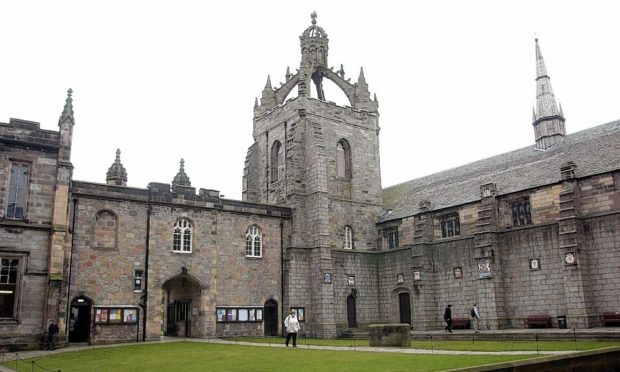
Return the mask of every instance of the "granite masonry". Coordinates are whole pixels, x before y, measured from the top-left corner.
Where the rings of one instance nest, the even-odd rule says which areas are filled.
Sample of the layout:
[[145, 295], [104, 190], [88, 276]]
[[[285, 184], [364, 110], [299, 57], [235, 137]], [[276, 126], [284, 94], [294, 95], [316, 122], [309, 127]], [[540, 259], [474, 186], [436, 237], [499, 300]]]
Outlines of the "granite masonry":
[[[450, 302], [454, 318], [467, 318], [475, 302], [481, 311], [480, 329], [524, 328], [529, 316], [550, 316], [553, 327], [585, 328], [599, 326], [604, 313], [620, 311], [620, 120], [567, 135], [563, 113], [554, 96], [539, 45], [535, 40], [537, 102], [532, 121], [534, 140], [530, 146], [391, 187], [381, 188], [378, 99], [371, 96], [363, 69], [354, 81], [328, 65], [329, 39], [312, 14], [312, 24], [300, 35], [301, 61], [297, 70], [286, 69], [285, 82], [274, 88], [269, 78], [254, 108], [253, 143], [247, 151], [242, 182], [242, 201], [223, 198], [216, 190], [193, 188], [182, 161], [170, 184], [151, 183], [145, 188], [128, 187], [119, 149], [103, 183], [72, 181], [71, 138], [75, 123], [71, 90], [59, 121], [59, 131], [41, 130], [38, 123], [14, 119], [0, 126], [0, 343], [26, 347], [35, 344], [51, 319], [57, 321], [69, 342], [110, 343], [158, 339], [162, 335], [192, 337], [282, 335], [283, 314], [296, 309], [304, 333], [317, 337], [334, 338], [352, 328], [366, 328], [375, 323], [406, 323], [418, 331], [443, 328], [443, 308]], [[323, 88], [324, 78], [334, 83], [349, 99], [349, 106], [334, 105]]]

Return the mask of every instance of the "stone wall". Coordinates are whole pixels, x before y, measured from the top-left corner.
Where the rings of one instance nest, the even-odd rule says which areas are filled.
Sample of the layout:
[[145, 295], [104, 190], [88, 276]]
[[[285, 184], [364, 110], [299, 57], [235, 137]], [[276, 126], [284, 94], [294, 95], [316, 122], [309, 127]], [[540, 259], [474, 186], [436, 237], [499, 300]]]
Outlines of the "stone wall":
[[[166, 308], [161, 306], [162, 302], [171, 303], [175, 300], [191, 300], [191, 335], [199, 337], [242, 332], [258, 335], [262, 333], [262, 323], [216, 324], [216, 306], [261, 307], [270, 298], [281, 303], [281, 229], [288, 229], [290, 213], [287, 209], [233, 201], [215, 198], [205, 190], [198, 194], [169, 192], [165, 185], [155, 184], [149, 190], [83, 183], [75, 183], [74, 189], [77, 205], [71, 298], [81, 294], [93, 300], [93, 305], [128, 305], [139, 306], [142, 293], [133, 289], [134, 270], [146, 270], [146, 243], [149, 247], [147, 338], [158, 338], [166, 321]], [[95, 218], [101, 210], [117, 217], [117, 246], [113, 248], [94, 247], [96, 228]], [[192, 241], [191, 252], [173, 252], [173, 228], [178, 218], [189, 220], [192, 226]], [[253, 224], [262, 231], [262, 246], [261, 257], [246, 257], [246, 231]], [[114, 337], [125, 338], [128, 332], [111, 330], [115, 327], [122, 328], [126, 325], [110, 326], [95, 334], [92, 342], [107, 341]], [[289, 244], [285, 234], [283, 244]]]
[[[12, 318], [5, 318], [0, 321], [0, 333], [5, 342], [13, 342], [26, 345], [37, 345], [39, 336], [47, 329], [47, 319], [62, 320], [63, 310], [55, 306], [45, 307], [49, 280], [49, 265], [53, 216], [58, 165], [58, 153], [60, 146], [60, 135], [58, 131], [42, 130], [39, 123], [15, 119], [11, 119], [9, 123], [0, 123], [0, 258], [19, 259], [14, 311]], [[6, 217], [12, 164], [16, 162], [28, 165], [26, 200], [23, 218], [15, 219]], [[66, 237], [65, 226], [59, 226], [59, 236]], [[61, 289], [57, 287], [50, 288], [50, 294], [59, 294]], [[50, 303], [55, 304], [60, 300], [56, 297]], [[61, 260], [64, 246], [60, 246]], [[67, 197], [66, 192], [64, 196], [66, 202]]]

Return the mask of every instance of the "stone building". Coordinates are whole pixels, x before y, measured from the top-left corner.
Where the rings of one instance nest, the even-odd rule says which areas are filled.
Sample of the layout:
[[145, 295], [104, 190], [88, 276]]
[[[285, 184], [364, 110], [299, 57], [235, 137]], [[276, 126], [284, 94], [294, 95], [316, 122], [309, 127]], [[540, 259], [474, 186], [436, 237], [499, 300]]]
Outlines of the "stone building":
[[[329, 39], [312, 14], [312, 24], [300, 36], [301, 62], [294, 74], [287, 69], [285, 83], [274, 89], [269, 78], [254, 108], [253, 137], [244, 168], [242, 201], [224, 199], [218, 191], [192, 187], [183, 160], [171, 184], [151, 183], [145, 188], [129, 188], [119, 149], [103, 183], [71, 181], [70, 147], [74, 119], [70, 92], [57, 132], [41, 130], [38, 124], [14, 119], [0, 126], [0, 199], [2, 207], [0, 253], [2, 257], [0, 330], [3, 338], [32, 340], [43, 332], [48, 319], [58, 319], [71, 342], [100, 343], [155, 339], [162, 334], [198, 337], [230, 335], [280, 335], [284, 313], [293, 308], [299, 313], [303, 332], [320, 337], [335, 337], [349, 329], [379, 322], [404, 322], [421, 331], [439, 328], [444, 305], [452, 303], [454, 317], [467, 317], [474, 302], [482, 309], [482, 329], [523, 328], [528, 315], [565, 316], [570, 327], [584, 328], [598, 326], [602, 313], [619, 310], [620, 216], [620, 120], [567, 135], [562, 107], [557, 106], [539, 46], [536, 40], [536, 107], [533, 114], [534, 141], [531, 146], [383, 189], [380, 175], [378, 101], [371, 95], [362, 69], [355, 83], [328, 65]], [[329, 103], [323, 79], [331, 80], [349, 99], [349, 107]]]
[[37, 343], [47, 324], [45, 320], [63, 318], [66, 295], [63, 284], [67, 271], [66, 260], [70, 247], [71, 235], [69, 229], [70, 184], [72, 176], [70, 157], [73, 125], [74, 125], [71, 93], [69, 89], [69, 95], [59, 121], [59, 131], [41, 130], [39, 123], [15, 119], [11, 119], [8, 124], [0, 123], [0, 323], [0, 342], [20, 345]]

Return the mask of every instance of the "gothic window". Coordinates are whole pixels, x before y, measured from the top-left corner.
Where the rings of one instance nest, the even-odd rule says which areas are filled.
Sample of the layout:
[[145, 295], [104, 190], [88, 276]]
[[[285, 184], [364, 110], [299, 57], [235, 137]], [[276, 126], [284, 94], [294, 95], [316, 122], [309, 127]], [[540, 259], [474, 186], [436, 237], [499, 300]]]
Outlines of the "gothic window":
[[26, 200], [28, 181], [29, 165], [22, 163], [13, 163], [11, 166], [10, 182], [9, 187], [8, 201], [6, 213], [6, 218], [15, 219], [21, 219], [25, 218]]
[[248, 229], [246, 233], [246, 257], [262, 257], [262, 234], [260, 229], [255, 225], [251, 225]]
[[191, 253], [192, 249], [192, 226], [190, 221], [186, 219], [178, 219], [174, 227], [173, 240], [173, 252], [187, 253]]
[[0, 260], [0, 318], [15, 318], [16, 313], [15, 309], [16, 307], [18, 266], [19, 260], [15, 258], [8, 258], [2, 257]]
[[337, 176], [340, 178], [352, 179], [351, 162], [351, 149], [349, 143], [345, 139], [341, 139], [337, 145], [337, 151], [336, 155], [337, 161]]
[[117, 231], [118, 227], [117, 216], [110, 211], [104, 210], [97, 213], [95, 217], [94, 238], [94, 247], [99, 248], [117, 248]]
[[388, 249], [397, 248], [399, 245], [398, 232], [398, 227], [391, 227], [383, 229], [383, 236], [384, 244]]
[[344, 248], [347, 249], [353, 249], [353, 232], [350, 226], [345, 226], [344, 231]]
[[276, 182], [283, 178], [284, 172], [284, 159], [283, 150], [280, 141], [275, 141], [272, 146], [271, 151], [271, 182]]
[[453, 215], [442, 218], [440, 223], [441, 227], [442, 238], [455, 236], [460, 235], [460, 223], [458, 215]]
[[527, 225], [532, 223], [530, 203], [528, 199], [524, 200], [521, 200], [517, 202], [512, 203], [511, 208], [512, 212], [513, 224], [515, 226], [520, 226]]

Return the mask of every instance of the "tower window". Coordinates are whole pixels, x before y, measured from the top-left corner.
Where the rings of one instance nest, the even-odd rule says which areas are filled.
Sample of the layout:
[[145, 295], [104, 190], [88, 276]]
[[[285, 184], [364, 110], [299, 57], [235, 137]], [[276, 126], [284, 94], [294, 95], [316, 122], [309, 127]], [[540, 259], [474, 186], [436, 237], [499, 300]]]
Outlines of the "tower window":
[[447, 237], [451, 237], [455, 236], [460, 235], [460, 223], [458, 215], [452, 215], [442, 219], [440, 223], [441, 227], [442, 236], [443, 238]]
[[272, 146], [271, 151], [271, 182], [276, 182], [283, 178], [284, 174], [284, 159], [283, 150], [280, 141], [275, 141]]
[[511, 206], [513, 221], [513, 226], [522, 226], [532, 224], [530, 203], [528, 198], [525, 200], [521, 200], [517, 202], [512, 203]]
[[353, 249], [353, 232], [350, 226], [345, 226], [344, 231], [344, 248], [347, 249]]
[[9, 188], [8, 201], [6, 213], [6, 218], [15, 219], [23, 219], [25, 216], [26, 200], [29, 169], [29, 165], [21, 163], [13, 163], [11, 166], [11, 171]]
[[248, 229], [246, 233], [246, 257], [262, 257], [262, 233], [260, 229], [255, 225], [251, 225]]
[[399, 245], [398, 228], [396, 225], [395, 227], [391, 227], [383, 229], [383, 234], [384, 246], [390, 249], [397, 248]]
[[178, 219], [176, 223], [174, 228], [173, 239], [173, 252], [186, 253], [191, 253], [192, 249], [192, 226], [190, 222], [186, 219]]
[[337, 176], [341, 178], [352, 179], [351, 162], [351, 149], [349, 143], [344, 139], [342, 139], [338, 142], [336, 151], [337, 167]]

